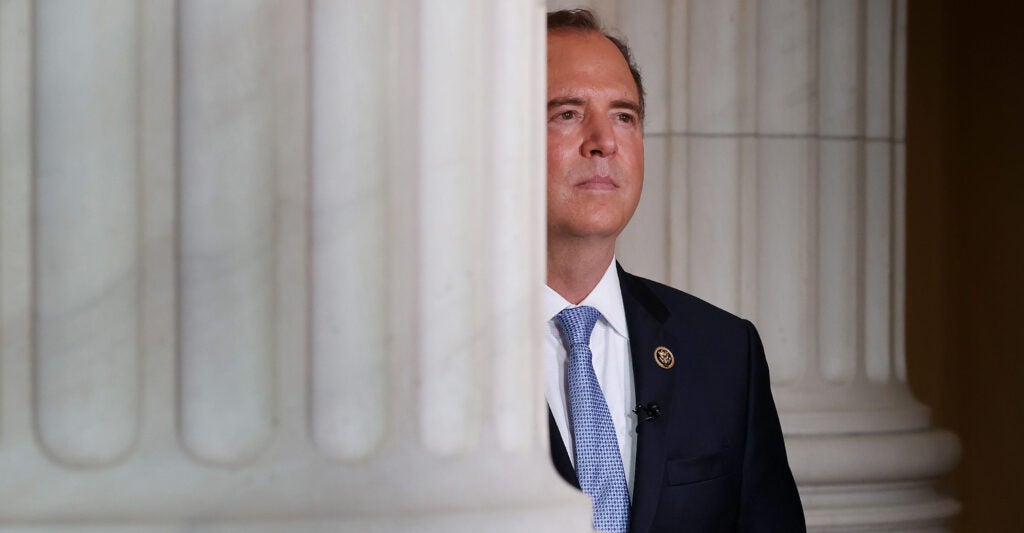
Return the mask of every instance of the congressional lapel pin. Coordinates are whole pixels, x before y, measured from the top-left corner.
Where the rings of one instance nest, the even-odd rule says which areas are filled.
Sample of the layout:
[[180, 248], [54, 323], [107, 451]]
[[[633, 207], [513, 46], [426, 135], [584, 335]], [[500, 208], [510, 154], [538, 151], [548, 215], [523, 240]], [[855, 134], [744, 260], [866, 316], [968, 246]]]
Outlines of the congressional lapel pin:
[[663, 346], [659, 346], [654, 351], [654, 358], [656, 363], [663, 369], [671, 369], [675, 364], [674, 356], [670, 350]]

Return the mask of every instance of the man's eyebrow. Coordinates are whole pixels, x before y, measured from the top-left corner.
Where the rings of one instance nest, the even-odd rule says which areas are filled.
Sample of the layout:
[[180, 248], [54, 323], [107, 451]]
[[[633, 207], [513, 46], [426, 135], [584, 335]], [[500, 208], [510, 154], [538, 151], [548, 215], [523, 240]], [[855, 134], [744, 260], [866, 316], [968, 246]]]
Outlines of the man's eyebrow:
[[638, 103], [631, 100], [616, 100], [611, 103], [611, 107], [621, 109], [627, 109], [632, 111], [639, 115], [640, 113], [640, 106]]
[[[548, 109], [569, 105], [574, 106], [583, 106], [586, 102], [583, 98], [575, 97], [560, 97], [549, 100], [547, 104]], [[632, 100], [620, 99], [611, 102], [610, 107], [617, 109], [627, 109], [638, 114], [640, 113], [640, 107], [638, 103]]]
[[549, 110], [553, 108], [568, 105], [581, 106], [585, 104], [585, 100], [581, 98], [577, 97], [562, 97], [558, 98], [555, 98], [548, 101], [547, 106]]

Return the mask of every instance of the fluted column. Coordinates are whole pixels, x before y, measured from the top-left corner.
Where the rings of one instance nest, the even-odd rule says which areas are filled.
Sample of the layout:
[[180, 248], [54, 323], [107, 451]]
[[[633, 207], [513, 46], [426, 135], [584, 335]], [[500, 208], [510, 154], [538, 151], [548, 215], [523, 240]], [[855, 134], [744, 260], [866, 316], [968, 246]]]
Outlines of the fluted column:
[[952, 433], [930, 428], [928, 408], [913, 399], [907, 386], [903, 344], [904, 96], [906, 2], [902, 0], [667, 0], [657, 1], [590, 1], [608, 25], [622, 29], [638, 57], [648, 94], [645, 192], [636, 216], [621, 238], [618, 256], [627, 269], [674, 285], [756, 322], [765, 343], [790, 460], [801, 491], [809, 528], [821, 531], [945, 531], [959, 504], [935, 492], [933, 479], [949, 471], [959, 459], [959, 443]]
[[6, 0], [0, 6], [0, 336], [0, 528], [261, 531], [586, 531], [590, 522], [588, 501], [561, 481], [550, 466], [539, 354], [540, 328], [538, 290], [543, 281], [544, 11], [540, 2], [277, 0], [184, 0], [45, 2]]

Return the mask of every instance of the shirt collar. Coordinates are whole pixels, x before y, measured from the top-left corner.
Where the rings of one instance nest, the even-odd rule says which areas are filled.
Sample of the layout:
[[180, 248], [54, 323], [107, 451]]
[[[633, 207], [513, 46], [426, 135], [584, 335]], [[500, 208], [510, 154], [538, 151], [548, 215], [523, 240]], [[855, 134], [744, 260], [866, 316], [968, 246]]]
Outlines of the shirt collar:
[[[594, 307], [599, 311], [604, 319], [618, 334], [627, 339], [629, 338], [626, 325], [626, 320], [621, 290], [614, 256], [602, 278], [592, 291], [579, 305]], [[543, 309], [544, 315], [549, 320], [553, 319], [563, 309], [576, 306], [549, 287], [545, 285]]]

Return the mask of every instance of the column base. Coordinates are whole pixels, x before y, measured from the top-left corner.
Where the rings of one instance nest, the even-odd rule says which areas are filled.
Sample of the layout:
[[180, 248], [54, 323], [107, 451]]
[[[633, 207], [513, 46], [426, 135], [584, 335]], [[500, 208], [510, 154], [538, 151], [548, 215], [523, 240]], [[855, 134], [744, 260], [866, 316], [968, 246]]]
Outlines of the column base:
[[847, 532], [878, 531], [921, 532], [949, 532], [953, 518], [960, 510], [959, 502], [935, 490], [935, 479], [951, 470], [959, 462], [960, 448], [957, 437], [947, 430], [929, 430], [886, 433], [834, 435], [791, 435], [786, 437], [789, 459], [800, 489], [809, 531]]
[[443, 510], [433, 513], [354, 518], [243, 521], [183, 520], [179, 522], [151, 523], [43, 523], [0, 526], [2, 533], [38, 533], [54, 531], [66, 531], [70, 533], [178, 533], [185, 530], [201, 533], [279, 533], [283, 531], [302, 533], [376, 532], [381, 533], [477, 533], [482, 531], [504, 533], [515, 533], [526, 531], [534, 533], [592, 532], [589, 503], [585, 501], [582, 505], [542, 506], [527, 508], [510, 508], [468, 512]]
[[952, 520], [959, 512], [961, 506], [952, 498], [939, 494], [930, 482], [916, 483], [809, 487], [800, 491], [804, 505], [808, 531], [849, 532], [951, 532]]

